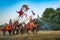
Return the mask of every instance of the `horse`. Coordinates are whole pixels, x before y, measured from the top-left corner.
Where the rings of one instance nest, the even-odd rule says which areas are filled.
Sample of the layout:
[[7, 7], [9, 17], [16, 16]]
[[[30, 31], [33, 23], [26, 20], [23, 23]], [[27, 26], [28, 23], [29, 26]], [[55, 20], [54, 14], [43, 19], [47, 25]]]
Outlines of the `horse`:
[[26, 33], [25, 32], [25, 23], [20, 23], [19, 26], [19, 30], [20, 34]]
[[33, 31], [33, 36], [35, 32], [36, 35], [38, 30], [38, 24], [36, 20], [35, 22], [31, 22], [26, 24], [24, 22], [24, 26], [23, 28], [23, 23], [21, 23], [21, 32], [22, 34], [26, 32], [29, 36], [29, 31], [30, 29], [32, 33]]
[[[31, 30], [31, 32], [33, 32], [33, 35], [34, 35], [34, 33], [37, 34], [37, 30], [38, 30], [38, 25], [32, 22], [31, 23], [29, 23], [26, 25], [26, 32], [29, 34], [29, 32], [28, 31]], [[36, 33], [35, 32], [36, 32]]]
[[11, 35], [12, 31], [11, 29], [12, 25], [6, 24], [5, 24], [3, 29], [2, 29], [4, 37], [5, 35], [5, 34], [8, 30], [9, 35]]
[[19, 29], [18, 31], [19, 27], [19, 23], [18, 22], [14, 22], [13, 24], [12, 31], [13, 35], [18, 34], [19, 34]]
[[24, 28], [22, 23], [14, 22], [12, 29], [12, 31], [13, 35], [18, 34], [23, 34], [23, 29], [24, 31], [23, 27]]

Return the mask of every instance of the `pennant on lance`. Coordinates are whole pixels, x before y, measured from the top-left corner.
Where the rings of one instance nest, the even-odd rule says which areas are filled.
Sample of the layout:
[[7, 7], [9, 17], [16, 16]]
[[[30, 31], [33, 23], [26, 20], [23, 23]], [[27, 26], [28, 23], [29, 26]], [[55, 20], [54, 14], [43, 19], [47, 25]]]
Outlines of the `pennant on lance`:
[[32, 14], [35, 15], [35, 14], [32, 9]]

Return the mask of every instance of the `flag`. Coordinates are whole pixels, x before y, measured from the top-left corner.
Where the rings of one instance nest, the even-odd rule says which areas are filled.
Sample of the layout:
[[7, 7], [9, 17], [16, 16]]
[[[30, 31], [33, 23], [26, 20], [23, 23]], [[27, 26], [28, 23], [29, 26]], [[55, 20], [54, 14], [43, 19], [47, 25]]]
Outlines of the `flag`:
[[23, 14], [25, 15], [26, 18], [27, 16], [27, 14]]
[[24, 12], [23, 13], [22, 9], [18, 12], [17, 12], [21, 18], [21, 16], [22, 16]]
[[35, 15], [35, 14], [32, 9], [32, 14]]
[[30, 22], [32, 22], [32, 16], [30, 16]]
[[28, 5], [23, 5], [23, 7], [21, 8], [25, 8], [26, 12], [29, 8], [28, 7]]
[[[21, 18], [23, 16], [24, 12], [23, 10], [27, 10], [26, 11], [29, 9], [28, 6], [29, 5], [23, 5], [20, 11], [17, 12]], [[26, 9], [24, 9], [24, 8], [25, 8]], [[26, 16], [27, 16], [27, 15], [26, 14]]]

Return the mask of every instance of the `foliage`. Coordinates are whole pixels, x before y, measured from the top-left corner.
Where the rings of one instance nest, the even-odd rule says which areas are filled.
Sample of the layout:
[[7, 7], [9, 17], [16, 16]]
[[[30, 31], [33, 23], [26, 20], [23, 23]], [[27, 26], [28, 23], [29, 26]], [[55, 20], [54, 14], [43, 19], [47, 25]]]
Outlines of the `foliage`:
[[55, 10], [52, 8], [46, 8], [44, 12], [43, 13], [42, 18], [46, 21], [48, 21], [51, 16], [55, 14]]
[[54, 30], [60, 30], [60, 8], [57, 8], [56, 10], [52, 8], [46, 8], [46, 9], [43, 13], [42, 17], [46, 22], [50, 21], [51, 25], [51, 28]]
[[0, 25], [0, 28], [4, 28], [4, 25]]
[[60, 30], [60, 24], [59, 23], [57, 24], [58, 23], [55, 23], [51, 24], [52, 31], [53, 30]]

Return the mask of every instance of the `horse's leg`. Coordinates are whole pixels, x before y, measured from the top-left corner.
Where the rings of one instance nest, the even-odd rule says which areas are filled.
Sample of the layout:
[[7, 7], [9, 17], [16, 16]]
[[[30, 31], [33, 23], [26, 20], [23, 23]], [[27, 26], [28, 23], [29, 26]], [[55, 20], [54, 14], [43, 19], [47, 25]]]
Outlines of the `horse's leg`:
[[5, 32], [6, 32], [3, 28], [3, 34], [5, 37]]
[[15, 29], [12, 30], [13, 35], [15, 35]]
[[38, 28], [38, 26], [34, 29], [36, 30], [36, 35], [39, 29]]
[[28, 32], [30, 29], [29, 30], [27, 26], [25, 29], [25, 34], [26, 32], [29, 36], [29, 32]]
[[36, 35], [39, 30], [39, 27], [37, 25], [36, 30]]
[[34, 28], [33, 30], [33, 36], [34, 34]]
[[16, 29], [16, 34], [18, 34], [18, 29]]
[[21, 31], [19, 28], [19, 33], [20, 35], [20, 31]]
[[17, 29], [17, 34], [19, 34], [19, 29]]
[[9, 34], [10, 36], [11, 34], [11, 30], [8, 30]]
[[30, 30], [26, 29], [26, 32], [29, 36], [29, 32], [28, 31]]
[[12, 34], [12, 30], [10, 30], [10, 36]]
[[17, 33], [18, 35], [19, 33], [19, 28], [18, 26]]
[[36, 30], [36, 35], [37, 33], [37, 28]]
[[37, 28], [35, 26], [33, 32], [35, 32], [36, 35], [37, 33]]
[[3, 32], [4, 34], [5, 37], [5, 31]]
[[11, 34], [14, 35], [13, 33], [13, 29], [11, 29]]
[[20, 34], [20, 26], [18, 29], [18, 34]]
[[21, 29], [20, 32], [20, 34], [23, 34], [23, 29]]
[[16, 28], [16, 35], [18, 34], [17, 30], [18, 31]]
[[33, 36], [34, 34], [34, 28], [30, 30], [33, 32]]

